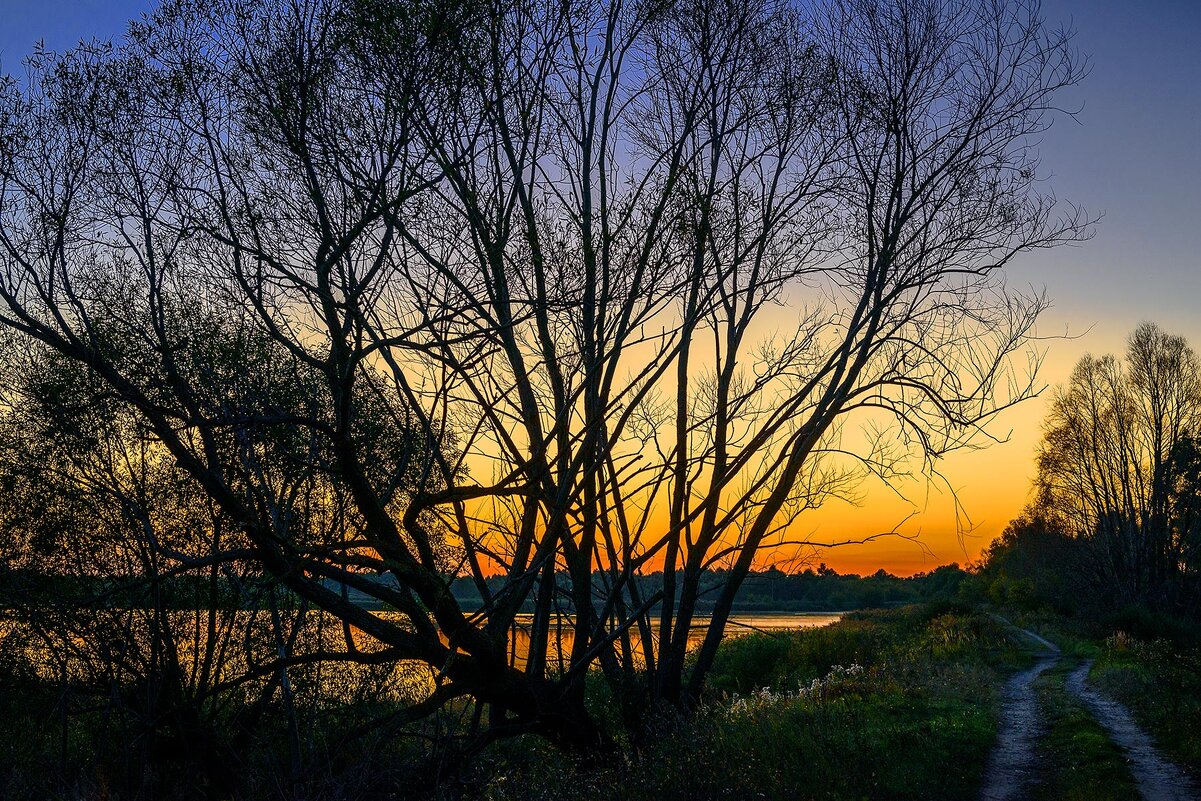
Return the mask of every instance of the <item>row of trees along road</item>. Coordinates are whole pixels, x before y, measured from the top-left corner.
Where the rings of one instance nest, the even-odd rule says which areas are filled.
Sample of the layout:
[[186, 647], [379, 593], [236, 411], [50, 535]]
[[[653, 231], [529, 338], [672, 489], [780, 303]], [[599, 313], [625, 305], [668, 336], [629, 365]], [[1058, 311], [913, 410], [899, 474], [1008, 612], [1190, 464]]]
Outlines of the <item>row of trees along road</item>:
[[1130, 335], [1124, 360], [1111, 355], [1081, 358], [1068, 381], [1052, 398], [1039, 453], [1035, 497], [1029, 509], [993, 551], [999, 569], [1034, 576], [1013, 561], [1048, 562], [1038, 568], [1048, 580], [1033, 582], [1053, 596], [1075, 591], [1077, 606], [1088, 598], [1102, 612], [1140, 604], [1154, 610], [1196, 617], [1201, 611], [1201, 588], [1197, 580], [1201, 543], [1201, 456], [1197, 438], [1201, 430], [1201, 363], [1182, 337], [1165, 333], [1155, 324], [1143, 323]]
[[[1041, 189], [1035, 143], [1084, 69], [1066, 33], [1044, 26], [1034, 0], [637, 1], [166, 2], [119, 44], [33, 55], [25, 75], [0, 87], [0, 322], [5, 326], [10, 434], [48, 436], [37, 465], [64, 486], [54, 514], [26, 520], [9, 504], [5, 545], [40, 571], [117, 571], [76, 514], [109, 514], [124, 577], [196, 575], [195, 592], [257, 579], [345, 628], [344, 648], [304, 649], [283, 623], [266, 629], [269, 657], [247, 669], [265, 693], [288, 693], [288, 671], [300, 665], [412, 661], [429, 666], [435, 689], [389, 722], [396, 728], [462, 698], [477, 704], [469, 747], [531, 730], [567, 747], [603, 747], [604, 737], [585, 709], [585, 676], [596, 667], [621, 701], [629, 724], [662, 704], [688, 709], [700, 694], [741, 582], [764, 551], [793, 540], [796, 517], [873, 475], [887, 482], [981, 438], [995, 412], [1032, 394], [1029, 334], [1045, 299], [1006, 287], [1001, 271], [1015, 255], [1086, 235], [1086, 220]], [[698, 652], [685, 659], [704, 574], [725, 567]], [[454, 575], [473, 576], [485, 605], [467, 613], [448, 588]], [[528, 659], [513, 659], [516, 613], [533, 599]], [[376, 597], [398, 612], [381, 617], [347, 601], [342, 584]], [[573, 633], [563, 672], [548, 669], [553, 630]], [[234, 679], [187, 684], [202, 710]], [[662, 587], [648, 593], [633, 576], [662, 570]], [[153, 620], [170, 651], [169, 614]]]

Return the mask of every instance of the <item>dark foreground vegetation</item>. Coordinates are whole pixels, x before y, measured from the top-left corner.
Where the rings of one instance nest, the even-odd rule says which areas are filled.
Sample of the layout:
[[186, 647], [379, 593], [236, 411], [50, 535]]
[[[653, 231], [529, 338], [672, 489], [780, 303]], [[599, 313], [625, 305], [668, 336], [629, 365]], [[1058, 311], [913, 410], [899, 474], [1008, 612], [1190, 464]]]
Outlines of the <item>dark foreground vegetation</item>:
[[[620, 707], [598, 676], [589, 681], [589, 708], [614, 740], [613, 751], [587, 756], [566, 754], [533, 735], [498, 740], [465, 763], [450, 745], [473, 725], [469, 707], [450, 705], [404, 737], [369, 724], [406, 703], [384, 674], [294, 674], [289, 695], [265, 703], [252, 695], [228, 705], [206, 736], [227, 741], [220, 766], [198, 766], [205, 740], [164, 738], [123, 708], [143, 688], [126, 688], [118, 701], [110, 689], [72, 677], [60, 682], [42, 666], [21, 662], [22, 649], [5, 640], [0, 708], [0, 790], [11, 799], [57, 798], [510, 799], [884, 799], [975, 799], [996, 735], [1001, 689], [1008, 674], [1032, 661], [1030, 643], [995, 614], [965, 600], [983, 589], [976, 576], [964, 586], [964, 600], [850, 615], [828, 628], [738, 636], [722, 643], [708, 690], [694, 714], [663, 712], [636, 733], [623, 727]], [[1012, 610], [1018, 620], [1063, 644], [1066, 659], [1039, 679], [1038, 694], [1047, 720], [1037, 798], [1122, 799], [1138, 797], [1124, 758], [1083, 708], [1064, 691], [1065, 676], [1084, 658], [1096, 659], [1090, 682], [1128, 705], [1166, 753], [1201, 775], [1201, 754], [1195, 732], [1201, 724], [1200, 632], [1175, 630], [1173, 639], [1144, 639], [1118, 621], [1093, 626], [1090, 637], [1059, 615]], [[289, 733], [288, 698], [302, 710]]]
[[725, 642], [716, 663], [712, 686], [697, 717], [664, 719], [613, 764], [597, 768], [558, 760], [538, 749], [505, 748], [502, 763], [488, 765], [491, 779], [506, 776], [495, 797], [678, 799], [711, 798], [974, 798], [994, 736], [996, 693], [1002, 675], [1023, 661], [1023, 655], [1003, 626], [989, 616], [960, 607], [941, 605], [870, 614], [854, 614], [827, 628], [775, 636], [752, 634]]
[[[20, 649], [6, 642], [2, 729], [3, 790], [7, 798], [190, 798], [194, 797], [595, 799], [806, 798], [973, 798], [994, 736], [996, 694], [1002, 675], [1024, 658], [1003, 624], [965, 607], [945, 604], [850, 616], [834, 626], [794, 633], [752, 634], [728, 640], [719, 651], [711, 685], [695, 715], [664, 713], [639, 733], [623, 730], [620, 710], [599, 680], [590, 682], [589, 708], [608, 728], [616, 744], [613, 752], [586, 758], [564, 754], [535, 736], [498, 741], [469, 764], [447, 765], [443, 742], [470, 727], [470, 713], [450, 708], [426, 723], [425, 737], [396, 738], [374, 730], [347, 741], [344, 731], [381, 713], [383, 684], [369, 684], [361, 674], [353, 691], [334, 675], [318, 689], [297, 673], [292, 697], [304, 700], [298, 751], [291, 753], [281, 700], [258, 706], [250, 699], [227, 706], [213, 734], [238, 745], [225, 751], [228, 785], [214, 785], [215, 773], [199, 774], [194, 764], [203, 743], [192, 738], [164, 739], [139, 730], [101, 688], [72, 678], [63, 684], [37, 666], [19, 662]], [[438, 770], [446, 771], [436, 786], [431, 780]]]
[[[1089, 218], [1046, 186], [1036, 144], [1088, 66], [1033, 0], [250, 0], [166, 0], [116, 42], [32, 54], [21, 76], [0, 78], [0, 651], [3, 793], [16, 798], [780, 797], [971, 797], [992, 735], [997, 685], [1021, 651], [978, 603], [989, 600], [1105, 641], [1098, 678], [1133, 703], [1157, 733], [1193, 716], [1189, 623], [1200, 611], [1201, 471], [1197, 361], [1183, 341], [1146, 325], [1133, 334], [1127, 359], [1086, 359], [1054, 402], [1039, 463], [1038, 498], [969, 581], [955, 568], [908, 580], [755, 572], [776, 555], [814, 546], [796, 522], [822, 503], [936, 468], [945, 453], [987, 442], [996, 414], [1036, 394], [1036, 323], [1047, 299], [1012, 289], [1003, 268], [1020, 254], [1088, 237]], [[923, 606], [859, 617], [815, 633], [727, 638], [734, 610], [879, 605], [954, 595], [977, 606]], [[885, 535], [838, 532], [850, 543]]]
[[1192, 769], [1194, 775], [1201, 776], [1201, 647], [1201, 628], [1193, 628], [1187, 640], [1173, 639], [1146, 640], [1120, 633], [1109, 636], [1104, 642], [1090, 677], [1098, 687], [1130, 708], [1146, 728], [1152, 732], [1158, 744], [1182, 764]]

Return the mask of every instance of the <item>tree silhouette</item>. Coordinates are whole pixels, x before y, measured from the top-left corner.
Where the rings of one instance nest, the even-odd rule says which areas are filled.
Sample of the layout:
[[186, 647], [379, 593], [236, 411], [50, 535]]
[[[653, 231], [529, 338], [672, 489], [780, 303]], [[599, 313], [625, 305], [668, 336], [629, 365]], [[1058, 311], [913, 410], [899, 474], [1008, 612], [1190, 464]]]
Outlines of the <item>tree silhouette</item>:
[[1160, 607], [1176, 599], [1196, 546], [1192, 510], [1197, 489], [1193, 439], [1200, 423], [1201, 363], [1182, 337], [1167, 334], [1152, 323], [1143, 323], [1131, 334], [1124, 363], [1111, 356], [1086, 356], [1077, 365], [1068, 384], [1055, 393], [1047, 419], [1045, 437], [1039, 453], [1038, 505], [1054, 515], [1065, 532], [1092, 545], [1092, 573], [1103, 596], [1116, 605], [1143, 603]]
[[[124, 45], [33, 58], [28, 81], [5, 84], [0, 107], [0, 320], [24, 342], [79, 364], [244, 537], [252, 564], [310, 605], [360, 631], [377, 647], [319, 655], [327, 660], [417, 660], [437, 676], [431, 694], [390, 721], [398, 726], [464, 696], [481, 705], [472, 749], [498, 737], [531, 730], [567, 746], [593, 748], [606, 739], [584, 706], [588, 670], [598, 665], [632, 721], [661, 703], [689, 708], [700, 694], [741, 583], [764, 550], [795, 541], [794, 518], [873, 474], [887, 481], [981, 438], [994, 413], [1031, 395], [1033, 378], [1009, 358], [1024, 352], [1043, 299], [1009, 291], [1001, 270], [1017, 253], [1084, 235], [1084, 220], [1038, 189], [1033, 139], [1050, 123], [1056, 93], [1082, 76], [1066, 34], [1044, 28], [1034, 3], [930, 0], [716, 3], [368, 3], [310, 0], [294, 3], [170, 3], [132, 29]], [[267, 348], [259, 359], [211, 337], [214, 319]], [[473, 576], [484, 606], [463, 609], [449, 589], [457, 574]], [[381, 616], [350, 602], [340, 584], [389, 604], [399, 615]], [[513, 653], [519, 612], [532, 602], [528, 654]], [[647, 595], [634, 577], [661, 567], [664, 586]], [[707, 622], [696, 618], [702, 592], [717, 599]], [[685, 659], [696, 625], [704, 632], [695, 660]], [[719, 587], [702, 586], [712, 566], [725, 566]], [[335, 509], [343, 526], [312, 525]]]

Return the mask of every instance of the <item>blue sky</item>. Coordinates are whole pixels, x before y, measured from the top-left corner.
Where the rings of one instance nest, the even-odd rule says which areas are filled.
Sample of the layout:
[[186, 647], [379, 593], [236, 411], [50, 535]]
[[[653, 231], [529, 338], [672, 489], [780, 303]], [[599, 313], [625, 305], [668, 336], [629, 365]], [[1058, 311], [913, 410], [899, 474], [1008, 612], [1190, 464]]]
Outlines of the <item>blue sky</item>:
[[[1041, 148], [1044, 170], [1056, 195], [1103, 216], [1093, 239], [1080, 245], [1021, 257], [1009, 270], [1012, 284], [1045, 287], [1055, 304], [1039, 325], [1042, 335], [1073, 333], [1076, 339], [1050, 341], [1042, 378], [1051, 385], [1064, 381], [1076, 360], [1086, 352], [1101, 353], [1122, 350], [1124, 337], [1141, 320], [1153, 320], [1201, 348], [1201, 104], [1201, 0], [1043, 0], [1043, 12], [1048, 22], [1076, 29], [1076, 44], [1092, 61], [1092, 72], [1082, 85], [1063, 98], [1064, 105], [1081, 109], [1076, 119], [1060, 119], [1045, 136]], [[881, 563], [903, 573], [939, 562], [972, 557], [1025, 504], [1045, 398], [1010, 412], [1002, 423], [1013, 430], [1010, 443], [963, 457], [948, 468], [968, 510], [980, 526], [980, 536], [965, 545], [938, 532], [954, 527], [948, 503], [934, 504], [917, 523], [931, 537], [934, 559], [909, 544], [888, 544], [830, 554], [831, 565], [871, 571]], [[81, 38], [121, 36], [127, 21], [152, 8], [139, 0], [0, 0], [0, 69], [19, 73], [22, 59], [40, 38], [51, 50], [69, 47]]]
[[1014, 276], [1045, 283], [1057, 307], [1047, 319], [1080, 330], [1094, 325], [1093, 333], [1063, 349], [1077, 354], [1081, 343], [1104, 351], [1141, 319], [1151, 319], [1187, 335], [1201, 347], [1201, 258], [1196, 241], [1201, 225], [1201, 52], [1197, 47], [1201, 29], [1201, 2], [1136, 2], [1113, 0], [1046, 0], [1045, 16], [1071, 23], [1076, 29], [1078, 46], [1092, 57], [1093, 71], [1069, 100], [1083, 106], [1077, 122], [1061, 119], [1044, 141], [1042, 155], [1056, 193], [1104, 216], [1092, 241], [1072, 250], [1058, 250], [1024, 259]]
[[[1201, 260], [1196, 242], [1201, 223], [1201, 54], [1201, 3], [1194, 0], [1045, 0], [1043, 7], [1048, 22], [1066, 24], [1077, 29], [1077, 44], [1093, 60], [1092, 74], [1065, 102], [1082, 108], [1077, 122], [1062, 118], [1046, 136], [1041, 151], [1056, 194], [1104, 216], [1094, 239], [1078, 248], [1034, 255], [1019, 262], [1012, 273], [1015, 282], [1046, 285], [1056, 305], [1043, 328], [1049, 333], [1065, 329], [1091, 332], [1080, 340], [1055, 347], [1055, 361], [1072, 361], [1085, 349], [1103, 350], [1114, 346], [1140, 319], [1155, 319], [1201, 343]], [[22, 59], [40, 38], [51, 49], [67, 48], [81, 38], [121, 36], [126, 22], [153, 7], [142, 0], [0, 0], [0, 70], [19, 73]]]

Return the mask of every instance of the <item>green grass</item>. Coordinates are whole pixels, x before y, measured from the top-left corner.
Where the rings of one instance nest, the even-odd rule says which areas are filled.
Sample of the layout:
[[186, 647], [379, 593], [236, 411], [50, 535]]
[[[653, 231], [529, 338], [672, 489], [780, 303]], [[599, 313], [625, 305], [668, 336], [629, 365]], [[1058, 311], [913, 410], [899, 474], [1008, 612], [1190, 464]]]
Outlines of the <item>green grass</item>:
[[1045, 716], [1046, 729], [1038, 751], [1044, 762], [1035, 797], [1041, 801], [1126, 801], [1141, 798], [1121, 750], [1110, 741], [1103, 730], [1083, 705], [1068, 692], [1065, 686], [1066, 677], [1078, 664], [1077, 660], [1065, 659], [1057, 666], [1044, 672], [1037, 680], [1035, 686], [1041, 708]]
[[1011, 618], [1015, 625], [1028, 629], [1053, 642], [1060, 647], [1063, 657], [1068, 660], [1077, 659], [1096, 658], [1100, 656], [1102, 648], [1098, 640], [1081, 630], [1080, 625], [1054, 613], [1025, 611], [1013, 614]]
[[1201, 776], [1201, 689], [1201, 649], [1194, 647], [1177, 648], [1162, 640], [1144, 642], [1121, 636], [1108, 638], [1097, 662], [1090, 673], [1090, 681], [1100, 690], [1126, 705], [1164, 751], [1195, 775]]
[[[340, 730], [373, 712], [361, 702], [305, 727], [308, 764], [328, 764], [329, 775], [285, 790], [255, 783], [256, 797], [467, 799], [553, 801], [683, 801], [687, 799], [786, 799], [836, 801], [884, 799], [975, 799], [995, 739], [1000, 690], [1011, 671], [1030, 663], [1038, 646], [982, 610], [945, 604], [849, 615], [831, 627], [779, 634], [748, 634], [723, 642], [701, 710], [693, 716], [659, 713], [642, 731], [624, 731], [618, 706], [598, 674], [590, 684], [589, 705], [620, 743], [610, 759], [582, 761], [533, 736], [499, 740], [440, 789], [422, 778], [437, 754], [416, 738], [368, 739], [353, 747], [322, 751]], [[1201, 760], [1201, 681], [1198, 659], [1158, 646], [1117, 639], [1103, 647], [1075, 634], [1064, 622], [1048, 619], [1017, 621], [1062, 645], [1062, 665], [1046, 672], [1036, 684], [1049, 726], [1038, 751], [1046, 763], [1038, 798], [1116, 800], [1136, 797], [1121, 754], [1063, 686], [1070, 665], [1085, 657], [1099, 657], [1093, 680], [1140, 715], [1170, 753], [1195, 767]], [[0, 736], [0, 766], [8, 759], [30, 767], [57, 763], [56, 739], [21, 736], [37, 721], [53, 723], [57, 697], [48, 685], [40, 696], [0, 704], [0, 718], [19, 724], [11, 736]], [[74, 781], [62, 786], [63, 796], [99, 796], [101, 759], [88, 737], [96, 734], [93, 717], [80, 715], [71, 726]], [[241, 755], [252, 778], [280, 775], [284, 742], [257, 738]], [[35, 798], [36, 775], [26, 770], [24, 778], [0, 770], [0, 793]], [[435, 723], [449, 731], [463, 720], [450, 712]]]
[[954, 607], [918, 607], [852, 616], [830, 627], [781, 635], [746, 635], [723, 644], [702, 714], [693, 718], [661, 718], [644, 739], [642, 748], [609, 765], [580, 766], [532, 742], [504, 743], [481, 762], [471, 792], [488, 799], [610, 799], [669, 801], [689, 799], [974, 799], [996, 734], [997, 693], [1006, 673], [1028, 659], [1003, 625], [984, 614]]

